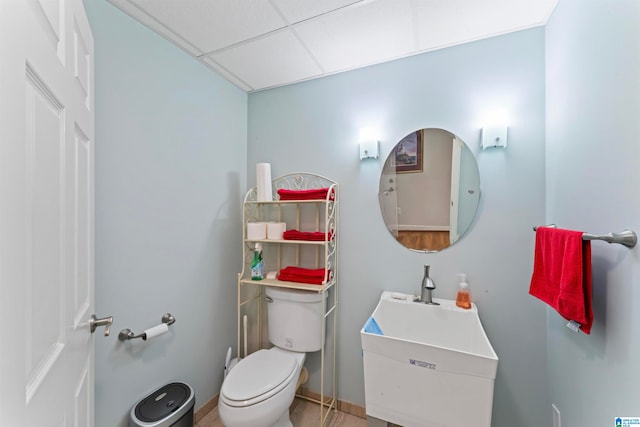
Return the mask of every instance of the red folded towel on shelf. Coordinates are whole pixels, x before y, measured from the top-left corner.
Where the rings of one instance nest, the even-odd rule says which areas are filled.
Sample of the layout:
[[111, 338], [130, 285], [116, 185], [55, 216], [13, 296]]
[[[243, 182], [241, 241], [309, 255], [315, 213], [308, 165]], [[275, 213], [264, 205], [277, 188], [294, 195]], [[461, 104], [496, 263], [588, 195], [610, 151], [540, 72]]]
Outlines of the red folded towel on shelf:
[[326, 233], [322, 232], [304, 232], [296, 230], [288, 230], [283, 233], [283, 240], [297, 240], [320, 241], [327, 241], [331, 240], [333, 232]]
[[592, 300], [592, 277], [590, 241], [586, 241], [582, 239], [583, 232], [545, 227], [538, 227], [536, 231], [536, 242], [534, 258], [534, 266], [529, 293], [550, 305], [567, 320], [572, 320], [580, 324], [580, 330], [589, 335], [593, 321]]
[[[325, 276], [325, 268], [315, 269], [308, 269], [297, 267], [286, 267], [281, 269], [278, 276], [278, 280], [312, 284], [322, 284]], [[330, 278], [331, 272], [329, 269], [328, 275]]]
[[[317, 188], [319, 189], [300, 190], [278, 189], [277, 191], [280, 197], [280, 200], [326, 200], [329, 192], [329, 188]], [[334, 200], [335, 196], [333, 189], [329, 196], [329, 200]]]

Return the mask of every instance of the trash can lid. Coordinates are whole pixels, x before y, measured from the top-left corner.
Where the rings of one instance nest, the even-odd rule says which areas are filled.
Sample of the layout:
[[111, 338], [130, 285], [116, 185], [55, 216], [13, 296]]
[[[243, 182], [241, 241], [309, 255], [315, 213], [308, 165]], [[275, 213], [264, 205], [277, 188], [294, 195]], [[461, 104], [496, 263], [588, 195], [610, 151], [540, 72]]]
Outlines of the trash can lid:
[[135, 415], [140, 421], [149, 422], [154, 422], [162, 420], [172, 413], [179, 409], [190, 397], [190, 388], [185, 384], [176, 382], [168, 384], [145, 398], [135, 407]]

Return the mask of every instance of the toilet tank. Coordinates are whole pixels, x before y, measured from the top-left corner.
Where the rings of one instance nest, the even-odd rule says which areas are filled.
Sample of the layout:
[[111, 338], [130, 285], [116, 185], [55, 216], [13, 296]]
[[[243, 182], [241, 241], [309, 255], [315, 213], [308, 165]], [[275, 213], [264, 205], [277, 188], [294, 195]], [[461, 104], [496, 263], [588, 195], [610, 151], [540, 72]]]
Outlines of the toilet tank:
[[320, 350], [322, 346], [322, 325], [326, 303], [327, 292], [322, 293], [293, 289], [266, 287], [268, 329], [269, 341], [276, 346], [284, 349], [301, 352], [311, 352]]

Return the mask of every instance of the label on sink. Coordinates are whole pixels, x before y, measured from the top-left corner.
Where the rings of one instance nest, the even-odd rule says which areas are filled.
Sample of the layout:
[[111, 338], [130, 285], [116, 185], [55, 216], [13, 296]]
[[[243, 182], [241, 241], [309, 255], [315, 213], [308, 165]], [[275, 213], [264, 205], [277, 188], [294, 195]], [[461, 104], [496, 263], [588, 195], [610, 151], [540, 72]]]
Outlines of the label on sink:
[[436, 368], [436, 364], [419, 360], [413, 359], [409, 359], [409, 364], [424, 368], [435, 370]]

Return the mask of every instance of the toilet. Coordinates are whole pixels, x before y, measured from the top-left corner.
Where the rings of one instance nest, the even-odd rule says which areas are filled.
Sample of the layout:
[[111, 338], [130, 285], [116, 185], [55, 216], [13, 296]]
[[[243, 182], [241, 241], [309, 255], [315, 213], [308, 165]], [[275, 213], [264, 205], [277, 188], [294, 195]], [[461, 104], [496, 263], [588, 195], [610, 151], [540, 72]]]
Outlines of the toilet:
[[289, 417], [289, 407], [293, 401], [298, 381], [305, 359], [306, 353], [320, 350], [323, 346], [321, 329], [324, 315], [327, 294], [300, 290], [271, 287], [265, 287], [269, 340], [275, 347], [256, 351], [238, 362], [225, 378], [221, 389], [218, 407], [220, 419], [226, 427], [293, 427]]

